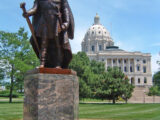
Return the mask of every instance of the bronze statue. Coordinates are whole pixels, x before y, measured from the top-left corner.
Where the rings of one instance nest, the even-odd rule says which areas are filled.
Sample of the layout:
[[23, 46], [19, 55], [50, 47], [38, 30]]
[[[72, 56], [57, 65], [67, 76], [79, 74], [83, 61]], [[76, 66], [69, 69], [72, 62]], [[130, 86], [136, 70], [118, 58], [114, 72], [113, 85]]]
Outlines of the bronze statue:
[[[68, 66], [72, 58], [72, 54], [69, 42], [69, 38], [72, 39], [74, 38], [74, 21], [72, 13], [69, 5], [67, 0], [35, 0], [33, 7], [29, 11], [25, 12], [25, 4], [23, 3], [22, 2], [21, 7], [23, 10], [23, 16], [26, 18], [31, 30], [32, 34], [30, 41], [33, 48], [37, 56], [40, 60], [40, 67], [57, 68], [68, 68]], [[29, 16], [33, 16], [32, 25], [30, 22], [28, 18]]]

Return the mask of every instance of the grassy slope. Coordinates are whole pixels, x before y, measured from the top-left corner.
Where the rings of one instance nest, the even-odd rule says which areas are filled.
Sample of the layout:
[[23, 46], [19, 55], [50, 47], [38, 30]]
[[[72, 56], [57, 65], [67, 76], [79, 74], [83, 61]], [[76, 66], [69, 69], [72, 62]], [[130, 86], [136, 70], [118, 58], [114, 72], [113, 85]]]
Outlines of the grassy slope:
[[[80, 118], [96, 119], [97, 118], [107, 120], [160, 120], [160, 104], [119, 104], [115, 105], [103, 104], [80, 104], [80, 110], [79, 114]], [[5, 103], [0, 103], [0, 120], [20, 120], [22, 119], [23, 111], [22, 113], [23, 108], [23, 104], [21, 103], [11, 103], [13, 104]]]
[[160, 104], [121, 104], [115, 105], [99, 104], [81, 104], [80, 107], [80, 118], [99, 118], [103, 119], [120, 120], [160, 120]]

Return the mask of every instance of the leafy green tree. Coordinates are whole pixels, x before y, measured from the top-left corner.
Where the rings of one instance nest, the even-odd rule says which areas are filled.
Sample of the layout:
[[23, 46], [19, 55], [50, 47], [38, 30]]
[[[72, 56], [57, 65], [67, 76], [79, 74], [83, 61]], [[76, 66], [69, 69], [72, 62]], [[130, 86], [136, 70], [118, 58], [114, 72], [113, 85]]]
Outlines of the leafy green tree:
[[79, 80], [79, 89], [80, 87], [79, 91], [79, 95], [80, 99], [87, 98], [91, 97], [92, 92], [90, 86], [88, 86], [84, 80], [80, 79]]
[[78, 52], [77, 54], [73, 54], [73, 58], [69, 66], [69, 68], [75, 70], [77, 73], [78, 78], [79, 76], [79, 95], [80, 99], [87, 98], [91, 96], [90, 93], [91, 95], [91, 90], [88, 84], [89, 81], [88, 76], [89, 73], [87, 71], [90, 63], [89, 59], [85, 53], [83, 52]]
[[10, 78], [10, 98], [9, 102], [12, 102], [12, 95], [14, 88], [15, 85], [19, 85], [20, 83], [23, 87], [23, 81], [25, 73], [29, 70], [35, 68], [39, 63], [30, 45], [27, 32], [25, 32], [24, 28], [20, 28], [18, 32], [16, 33], [12, 33], [1, 31], [0, 32], [0, 59], [1, 64], [0, 68], [3, 69], [6, 74], [6, 77]]
[[148, 96], [149, 94], [149, 96], [153, 96], [154, 103], [155, 101], [155, 96], [156, 96], [160, 95], [159, 87], [157, 86], [152, 86], [149, 90]]
[[79, 77], [80, 90], [79, 88], [80, 99], [87, 98], [94, 98], [95, 94], [95, 92], [97, 88], [98, 87], [100, 82], [99, 82], [101, 78], [101, 72], [102, 74], [105, 70], [104, 65], [104, 63], [94, 61], [90, 61], [87, 55], [83, 52], [78, 52], [77, 54], [73, 55], [73, 58], [69, 66], [69, 68], [75, 70], [77, 72], [77, 76]]
[[158, 86], [160, 91], [160, 71], [158, 71], [158, 72], [154, 74], [153, 78], [153, 82], [154, 86]]
[[[101, 86], [98, 90], [97, 88], [96, 96], [102, 99], [108, 99], [113, 101], [113, 104], [115, 104], [117, 99], [120, 97], [125, 95], [126, 98], [130, 97], [131, 92], [132, 94], [132, 89], [130, 89], [126, 88], [131, 86], [130, 85], [128, 81], [128, 79], [126, 79], [124, 73], [122, 73], [122, 71], [117, 67], [113, 67], [115, 68], [108, 68], [107, 72], [103, 74], [103, 80], [101, 80]], [[127, 90], [129, 90], [128, 92], [127, 94]]]
[[129, 83], [129, 80], [127, 76], [125, 78], [124, 85], [124, 89], [122, 97], [125, 101], [127, 103], [129, 98], [133, 97], [132, 96], [132, 93], [134, 89], [134, 86], [133, 85]]
[[90, 62], [88, 57], [87, 56], [84, 52], [78, 52], [77, 54], [73, 54], [73, 58], [69, 66], [69, 68], [75, 70], [76, 71], [78, 76], [81, 77], [82, 77], [83, 74], [87, 66], [89, 66]]
[[0, 86], [2, 82], [3, 79], [4, 81], [5, 74], [4, 76], [4, 71], [1, 67], [0, 70]]
[[91, 70], [92, 70], [94, 74], [103, 74], [105, 71], [105, 63], [103, 62], [98, 62], [94, 60], [93, 60], [89, 62], [91, 63], [90, 64]]

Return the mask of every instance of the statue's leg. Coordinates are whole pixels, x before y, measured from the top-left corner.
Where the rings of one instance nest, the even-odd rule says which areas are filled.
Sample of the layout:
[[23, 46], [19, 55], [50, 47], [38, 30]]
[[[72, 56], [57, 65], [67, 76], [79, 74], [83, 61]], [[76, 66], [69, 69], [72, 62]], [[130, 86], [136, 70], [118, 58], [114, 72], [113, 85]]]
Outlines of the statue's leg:
[[62, 61], [63, 57], [62, 48], [60, 44], [59, 37], [56, 37], [55, 41], [56, 51], [56, 59], [57, 57], [56, 62], [56, 66], [54, 67], [58, 68], [62, 68]]
[[45, 66], [47, 59], [47, 53], [48, 41], [47, 37], [43, 37], [42, 40], [41, 46], [41, 50], [39, 51], [41, 51], [40, 58], [40, 67], [45, 67]]

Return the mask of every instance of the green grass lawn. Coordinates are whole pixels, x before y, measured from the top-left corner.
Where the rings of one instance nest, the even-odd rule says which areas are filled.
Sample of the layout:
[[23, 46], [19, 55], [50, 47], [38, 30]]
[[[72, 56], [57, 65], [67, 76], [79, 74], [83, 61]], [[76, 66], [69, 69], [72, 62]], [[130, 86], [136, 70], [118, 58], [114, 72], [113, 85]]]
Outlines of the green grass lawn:
[[79, 113], [80, 118], [97, 119], [114, 120], [160, 120], [160, 104], [118, 104], [114, 105], [110, 104], [80, 104], [80, 108]]
[[[111, 120], [160, 120], [160, 104], [118, 104], [114, 105], [110, 104], [80, 104], [79, 109], [79, 117], [82, 119], [94, 119]], [[0, 120], [22, 120], [23, 116], [23, 103], [14, 103], [10, 104], [6, 102], [0, 102]]]
[[0, 102], [0, 120], [22, 120], [23, 116], [23, 111], [22, 113], [23, 107], [23, 103], [11, 103], [11, 104], [7, 102]]

